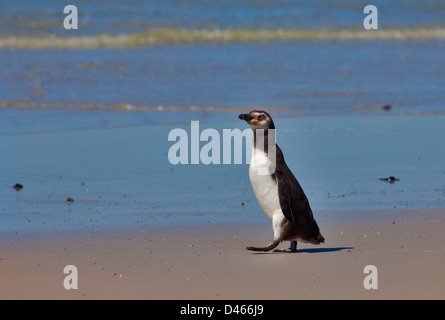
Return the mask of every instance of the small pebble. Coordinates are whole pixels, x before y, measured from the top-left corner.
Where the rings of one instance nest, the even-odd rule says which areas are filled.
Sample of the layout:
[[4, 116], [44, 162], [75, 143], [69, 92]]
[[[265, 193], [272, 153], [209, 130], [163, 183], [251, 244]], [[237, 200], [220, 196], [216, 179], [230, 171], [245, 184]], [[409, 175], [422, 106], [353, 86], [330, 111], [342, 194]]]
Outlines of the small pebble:
[[393, 182], [401, 180], [399, 179], [398, 179], [392, 176], [391, 176], [387, 178], [380, 178], [381, 181], [387, 181], [391, 183], [395, 183]]
[[17, 183], [12, 187], [17, 191], [21, 191], [19, 190], [23, 189], [23, 185], [22, 185], [18, 183]]

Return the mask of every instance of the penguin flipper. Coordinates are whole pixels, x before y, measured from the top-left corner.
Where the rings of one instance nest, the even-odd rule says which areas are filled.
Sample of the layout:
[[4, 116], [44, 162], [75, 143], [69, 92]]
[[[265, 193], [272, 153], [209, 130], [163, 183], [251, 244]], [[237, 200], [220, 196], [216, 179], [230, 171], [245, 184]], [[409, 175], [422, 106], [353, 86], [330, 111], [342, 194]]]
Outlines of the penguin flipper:
[[277, 170], [274, 172], [278, 187], [279, 201], [282, 212], [286, 219], [298, 226], [298, 232], [301, 240], [315, 244], [318, 244], [324, 242], [324, 238], [321, 234], [318, 226], [315, 220], [308, 200], [303, 190], [296, 179], [288, 168], [286, 167], [288, 171], [284, 174]]
[[312, 211], [310, 207], [309, 202], [303, 190], [291, 171], [287, 168], [288, 172], [284, 173], [276, 170], [274, 174], [277, 179], [279, 199], [281, 209], [286, 219], [293, 223], [303, 225], [310, 223], [314, 220]]

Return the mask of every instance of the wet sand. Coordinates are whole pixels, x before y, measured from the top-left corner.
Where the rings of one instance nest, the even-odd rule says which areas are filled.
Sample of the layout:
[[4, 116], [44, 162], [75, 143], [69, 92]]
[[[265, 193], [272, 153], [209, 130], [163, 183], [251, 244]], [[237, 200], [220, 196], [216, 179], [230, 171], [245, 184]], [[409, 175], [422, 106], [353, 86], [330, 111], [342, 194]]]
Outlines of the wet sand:
[[[365, 222], [325, 223], [320, 226], [327, 243], [320, 246], [300, 243], [298, 253], [256, 253], [245, 250], [245, 246], [267, 244], [271, 236], [271, 229], [268, 224], [203, 226], [199, 227], [142, 229], [137, 231], [123, 230], [77, 234], [56, 234], [37, 237], [17, 237], [0, 242], [0, 271], [3, 280], [0, 299], [273, 299], [443, 299], [445, 295], [445, 211], [419, 211], [380, 212], [377, 217], [384, 218]], [[75, 265], [78, 270], [78, 289], [66, 290], [62, 284], [66, 276], [63, 272], [65, 265]], [[368, 264], [377, 267], [377, 289], [365, 289], [363, 283], [366, 276], [364, 269]], [[362, 211], [361, 215], [376, 214]]]
[[[27, 119], [12, 111], [0, 137], [0, 145], [9, 152], [0, 155], [4, 169], [0, 179], [4, 191], [0, 194], [1, 211], [0, 238], [0, 299], [339, 299], [443, 299], [445, 295], [445, 211], [443, 207], [444, 192], [440, 177], [444, 175], [442, 142], [443, 117], [325, 117], [277, 119], [280, 130], [278, 141], [286, 156], [286, 160], [306, 192], [326, 243], [320, 246], [301, 244], [296, 254], [273, 253], [259, 254], [245, 250], [246, 246], [268, 244], [272, 239], [271, 226], [258, 205], [248, 180], [247, 165], [175, 166], [169, 163], [167, 156], [171, 144], [167, 140], [168, 132], [179, 124], [163, 125], [141, 124], [133, 119], [141, 114], [108, 112], [95, 115], [97, 119], [83, 127], [82, 120], [91, 114], [52, 110], [52, 117], [34, 119], [27, 126], [20, 122]], [[201, 118], [201, 129], [213, 127], [220, 131], [241, 126], [235, 115], [223, 114], [227, 120], [219, 122]], [[65, 290], [63, 283], [67, 275], [62, 272], [68, 264], [78, 268], [78, 290]], [[364, 289], [364, 269], [368, 264], [376, 266], [378, 289]], [[392, 175], [401, 180], [392, 183], [379, 180]], [[116, 126], [117, 119], [128, 121], [128, 126]], [[64, 119], [63, 128], [58, 127], [55, 119]], [[24, 187], [16, 192], [14, 183], [21, 183]], [[96, 125], [101, 117], [108, 126]], [[179, 125], [189, 131], [190, 122]]]

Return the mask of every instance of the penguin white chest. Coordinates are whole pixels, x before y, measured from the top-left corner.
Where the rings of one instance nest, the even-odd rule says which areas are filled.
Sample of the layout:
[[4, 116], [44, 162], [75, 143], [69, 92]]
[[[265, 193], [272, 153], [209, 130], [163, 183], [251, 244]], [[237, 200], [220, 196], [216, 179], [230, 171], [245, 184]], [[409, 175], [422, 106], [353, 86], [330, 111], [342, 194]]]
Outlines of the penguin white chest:
[[279, 201], [278, 186], [272, 175], [266, 174], [261, 174], [261, 167], [267, 160], [267, 155], [261, 152], [256, 152], [253, 149], [249, 170], [249, 177], [251, 182], [252, 188], [259, 203], [268, 218], [272, 221], [274, 216], [279, 215], [284, 217]]

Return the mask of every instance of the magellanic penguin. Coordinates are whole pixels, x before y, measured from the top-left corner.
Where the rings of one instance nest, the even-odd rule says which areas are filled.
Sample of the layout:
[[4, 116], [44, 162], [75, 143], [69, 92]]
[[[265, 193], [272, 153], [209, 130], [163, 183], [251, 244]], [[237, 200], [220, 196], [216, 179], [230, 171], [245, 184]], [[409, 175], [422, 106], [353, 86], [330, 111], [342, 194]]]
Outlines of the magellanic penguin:
[[[247, 114], [240, 114], [238, 119], [245, 120], [254, 131], [250, 165], [249, 170], [249, 176], [253, 190], [260, 205], [265, 213], [272, 223], [274, 235], [273, 242], [265, 247], [247, 247], [248, 250], [261, 251], [269, 251], [275, 248], [283, 241], [291, 241], [290, 249], [281, 251], [291, 252], [295, 252], [297, 247], [297, 240], [304, 242], [315, 244], [321, 244], [325, 239], [321, 234], [318, 226], [315, 220], [308, 200], [302, 188], [293, 174], [286, 164], [281, 150], [273, 140], [275, 147], [275, 162], [270, 172], [259, 172], [258, 165], [270, 160], [271, 151], [269, 139], [269, 131], [275, 134], [275, 128], [274, 123], [271, 117], [267, 112], [255, 110]], [[261, 134], [263, 138], [264, 146], [257, 142], [257, 134]]]

